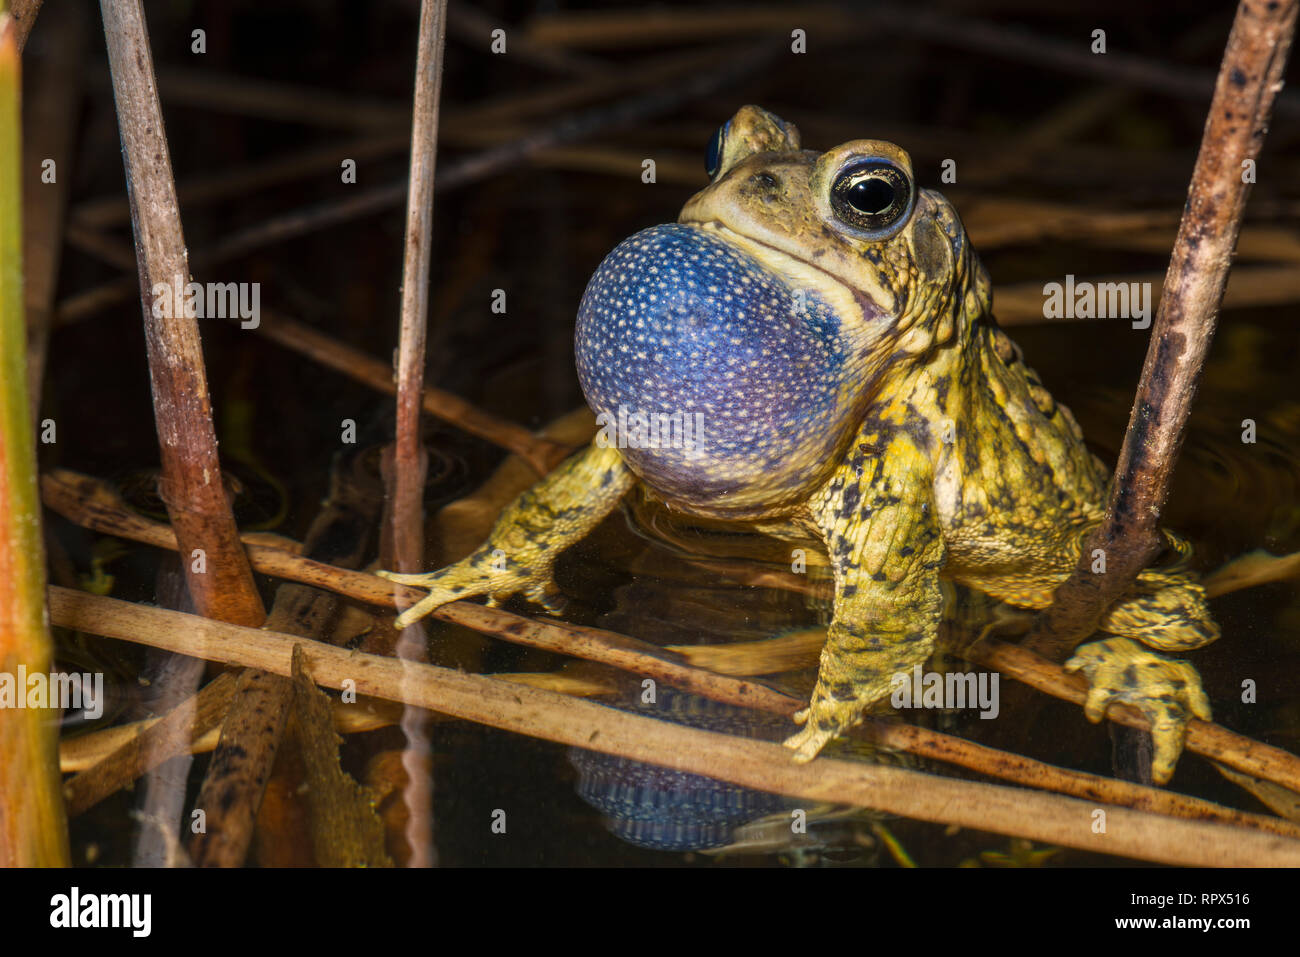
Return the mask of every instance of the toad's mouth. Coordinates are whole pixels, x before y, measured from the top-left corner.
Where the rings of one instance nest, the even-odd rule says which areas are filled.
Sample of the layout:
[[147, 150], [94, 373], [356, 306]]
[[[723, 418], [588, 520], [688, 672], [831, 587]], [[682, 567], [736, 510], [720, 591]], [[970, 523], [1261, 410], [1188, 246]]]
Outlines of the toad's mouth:
[[780, 276], [793, 286], [811, 288], [832, 305], [846, 330], [855, 329], [858, 334], [855, 338], [860, 349], [870, 349], [893, 325], [892, 311], [879, 304], [887, 298], [886, 291], [864, 277], [856, 285], [813, 261], [772, 242], [739, 232], [718, 219], [683, 218], [679, 222], [685, 226], [701, 229], [749, 255], [770, 272]]

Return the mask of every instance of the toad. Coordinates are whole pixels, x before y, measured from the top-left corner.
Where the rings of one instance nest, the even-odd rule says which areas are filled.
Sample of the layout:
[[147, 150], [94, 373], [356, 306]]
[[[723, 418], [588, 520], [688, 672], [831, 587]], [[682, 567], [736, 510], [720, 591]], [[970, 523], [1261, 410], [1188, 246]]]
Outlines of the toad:
[[[514, 593], [555, 612], [562, 604], [551, 573], [558, 554], [590, 532], [634, 487], [688, 516], [742, 523], [792, 543], [813, 537], [824, 545], [834, 575], [833, 612], [812, 697], [787, 745], [802, 763], [889, 698], [893, 678], [923, 664], [934, 650], [950, 581], [1021, 609], [1043, 609], [1078, 562], [1083, 538], [1102, 518], [1109, 472], [1088, 449], [1073, 414], [1053, 398], [993, 317], [991, 284], [951, 204], [936, 191], [918, 188], [908, 153], [891, 143], [861, 138], [824, 152], [803, 150], [796, 126], [748, 105], [719, 130], [708, 150], [709, 184], [687, 202], [676, 222], [643, 230], [618, 245], [595, 270], [579, 306], [574, 347], [580, 384], [603, 429], [597, 438], [507, 507], [484, 544], [464, 560], [429, 574], [385, 576], [427, 589], [429, 595], [397, 619], [403, 627], [449, 601], [484, 595], [493, 604]], [[1091, 687], [1084, 712], [1098, 722], [1113, 701], [1137, 706], [1153, 727], [1153, 779], [1163, 784], [1173, 773], [1190, 717], [1210, 718], [1209, 703], [1191, 664], [1167, 655], [1204, 645], [1218, 637], [1201, 585], [1183, 571], [1147, 569], [1100, 620], [1101, 639], [1081, 647], [1066, 667], [1083, 672]]]

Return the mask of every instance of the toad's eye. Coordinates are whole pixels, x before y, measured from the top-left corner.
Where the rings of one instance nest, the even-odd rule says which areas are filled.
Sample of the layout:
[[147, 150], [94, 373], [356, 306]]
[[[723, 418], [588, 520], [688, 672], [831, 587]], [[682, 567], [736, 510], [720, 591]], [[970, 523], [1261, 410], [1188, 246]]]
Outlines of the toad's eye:
[[717, 175], [722, 159], [725, 138], [730, 122], [729, 121], [718, 128], [709, 143], [706, 153], [705, 161], [706, 173], [711, 180]]
[[834, 214], [846, 224], [885, 237], [891, 229], [905, 222], [913, 205], [913, 186], [907, 174], [898, 166], [882, 160], [868, 160], [855, 163], [840, 171], [831, 188], [830, 203]]

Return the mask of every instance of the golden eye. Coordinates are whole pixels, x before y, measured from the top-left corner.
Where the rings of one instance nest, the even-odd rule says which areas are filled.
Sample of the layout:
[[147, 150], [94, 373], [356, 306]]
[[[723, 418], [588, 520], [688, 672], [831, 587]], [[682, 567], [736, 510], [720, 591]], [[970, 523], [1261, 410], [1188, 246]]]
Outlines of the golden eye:
[[866, 160], [857, 162], [840, 171], [831, 187], [830, 204], [836, 216], [846, 224], [873, 233], [880, 233], [882, 238], [907, 219], [913, 204], [913, 185], [905, 172], [894, 164], [881, 160]]

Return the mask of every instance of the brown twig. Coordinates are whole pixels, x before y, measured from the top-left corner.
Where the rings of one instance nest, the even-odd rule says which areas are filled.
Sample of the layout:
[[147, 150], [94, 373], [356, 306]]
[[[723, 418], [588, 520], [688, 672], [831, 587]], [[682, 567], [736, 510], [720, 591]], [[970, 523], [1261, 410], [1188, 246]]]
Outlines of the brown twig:
[[[1056, 591], [1053, 603], [1039, 618], [1024, 645], [1059, 661], [1095, 630], [1098, 618], [1158, 552], [1160, 545], [1159, 518], [1165, 504], [1191, 406], [1215, 327], [1248, 191], [1244, 166], [1257, 158], [1288, 56], [1300, 0], [1264, 4], [1242, 0], [1227, 44], [1135, 400], [1102, 525], [1089, 537], [1073, 575]], [[1094, 574], [1091, 570], [1096, 549], [1106, 555], [1106, 574]]]
[[1274, 581], [1300, 579], [1300, 551], [1283, 556], [1274, 556], [1260, 549], [1234, 559], [1205, 577], [1203, 584], [1207, 594], [1211, 598], [1224, 594]]
[[[963, 222], [974, 245], [982, 252], [1007, 246], [1028, 245], [1052, 239], [1067, 241], [1095, 241], [1109, 244], [1124, 243], [1134, 235], [1146, 232], [1168, 232], [1161, 251], [1170, 249], [1180, 220], [1180, 210], [1166, 208], [1131, 210], [1053, 202], [1019, 196], [1001, 196], [963, 189], [950, 191], [950, 198], [963, 212]], [[1287, 261], [1295, 261], [1297, 244], [1292, 230], [1255, 225], [1243, 227], [1237, 250], [1238, 257], [1249, 256], [1271, 258], [1281, 255]], [[1280, 217], [1293, 220], [1300, 211], [1300, 204], [1293, 202], [1262, 203], [1254, 215]]]
[[[1188, 725], [1185, 749], [1211, 760], [1220, 762], [1245, 773], [1272, 781], [1300, 793], [1300, 758], [1284, 750], [1264, 744], [1231, 731], [1217, 724], [1194, 719]], [[1083, 704], [1089, 687], [1082, 676], [1064, 673], [1059, 666], [1025, 648], [987, 640], [966, 651], [974, 661], [999, 670], [1025, 684], [1064, 700]], [[1139, 712], [1127, 705], [1115, 704], [1108, 709], [1106, 717], [1115, 723], [1144, 730], [1150, 727]]]
[[[589, 79], [599, 78], [603, 81], [617, 76], [618, 72], [611, 64], [598, 59], [530, 42], [526, 37], [512, 30], [510, 37], [511, 57], [518, 57], [521, 61], [544, 69]], [[491, 30], [507, 26], [504, 22], [494, 19], [476, 8], [459, 2], [448, 9], [448, 26], [453, 34], [480, 51], [488, 51]]]
[[1300, 865], [1300, 841], [1221, 824], [1164, 817], [1120, 807], [1106, 807], [1108, 826], [1102, 834], [1093, 827], [1097, 803], [1021, 789], [949, 779], [902, 769], [822, 757], [806, 766], [792, 763], [788, 750], [778, 745], [691, 729], [533, 688], [431, 666], [354, 652], [260, 629], [235, 626], [174, 612], [56, 588], [50, 589], [51, 617], [67, 626], [283, 675], [290, 675], [293, 648], [299, 646], [316, 682], [337, 689], [349, 682], [359, 693], [389, 697], [490, 726], [792, 796], [873, 808], [913, 818], [1014, 835], [1103, 853], [1175, 864], [1231, 866]]
[[674, 9], [647, 7], [616, 9], [567, 10], [539, 14], [527, 21], [525, 37], [534, 44], [565, 49], [611, 49], [624, 50], [637, 45], [654, 46], [778, 33], [799, 26], [823, 36], [841, 36], [865, 29], [855, 15], [828, 4], [782, 4], [724, 8]]
[[[677, 82], [684, 76], [709, 69], [736, 51], [734, 46], [728, 45], [672, 52], [620, 63], [614, 72], [595, 83], [588, 78], [533, 88], [527, 87], [483, 99], [448, 113], [445, 119], [446, 139], [461, 142], [464, 137], [481, 135], [485, 128], [502, 127], [509, 129], [532, 117], [548, 117], [583, 104], [607, 100], [629, 91], [642, 90]], [[522, 36], [515, 34], [511, 36], [512, 57]]]
[[[904, 35], [915, 36], [1002, 59], [1032, 63], [1053, 71], [1069, 73], [1108, 83], [1115, 83], [1200, 102], [1211, 89], [1212, 80], [1207, 72], [1110, 49], [1102, 56], [1095, 55], [1088, 44], [1072, 40], [1063, 40], [986, 20], [960, 16], [947, 11], [932, 9], [918, 10], [914, 5], [872, 4], [871, 19]], [[1294, 94], [1279, 98], [1278, 111], [1293, 115], [1300, 111], [1300, 100]], [[1266, 12], [1271, 20], [1288, 4], [1283, 3]]]
[[[193, 807], [204, 816], [204, 827], [193, 835], [188, 852], [196, 865], [212, 867], [240, 867], [246, 861], [254, 827], [284, 730], [293, 689], [287, 677], [247, 667], [238, 675], [236, 688], [223, 715], [219, 743], [205, 771], [203, 782]], [[264, 628], [282, 631], [293, 620], [281, 600], [287, 589], [281, 588]], [[294, 588], [289, 593], [310, 590]]]
[[[119, 748], [143, 734], [163, 719], [154, 717], [62, 739], [60, 743], [60, 769], [66, 774], [84, 771], [98, 764]], [[364, 708], [336, 702], [334, 710], [335, 730], [343, 734], [365, 732], [393, 725], [400, 719], [401, 705], [367, 697]], [[192, 754], [208, 753], [216, 748], [220, 728], [214, 725], [204, 732], [191, 725], [188, 749]], [[235, 677], [234, 672], [227, 672], [232, 683]]]
[[[980, 745], [957, 737], [897, 723], [870, 721], [854, 734], [872, 741], [878, 747], [906, 752], [965, 767], [1024, 786], [1030, 786], [1087, 799], [1194, 820], [1213, 820], [1291, 837], [1300, 837], [1300, 826], [1274, 817], [1243, 812], [1190, 796], [1065, 769]], [[90, 755], [104, 755], [106, 747], [120, 746], [157, 724], [157, 719], [100, 731], [64, 743], [60, 753], [64, 771], [86, 767]], [[736, 695], [731, 689], [742, 684], [703, 680], [693, 685], [695, 693], [709, 698], [787, 716], [803, 705], [798, 699], [746, 682], [760, 693]], [[368, 699], [368, 710], [359, 714], [357, 707], [335, 703], [335, 726], [342, 733], [372, 730], [397, 723], [402, 714], [380, 699]], [[611, 693], [618, 686], [580, 682], [552, 673], [493, 674], [495, 679], [543, 687], [569, 694]], [[671, 674], [656, 668], [664, 663], [652, 651], [648, 668], [645, 655], [627, 654], [621, 666], [641, 676], [654, 675], [676, 686], [691, 686], [681, 678], [695, 669], [680, 669]], [[824, 640], [824, 629], [814, 640], [804, 642], [803, 657], [814, 662]], [[194, 729], [193, 752], [212, 750], [216, 741]], [[694, 646], [691, 651], [736, 652], [737, 645], [721, 646]], [[632, 640], [606, 633], [623, 645]], [[114, 786], [123, 786], [130, 781], [117, 778]], [[544, 642], [534, 646], [557, 648], [553, 643]], [[82, 809], [82, 802], [74, 802], [74, 814]]]
[[[209, 703], [202, 697], [190, 700], [192, 722], [177, 714], [173, 729], [149, 727], [138, 743], [120, 741], [121, 751], [106, 756], [79, 781], [81, 795], [73, 803], [79, 810], [133, 781], [137, 776], [173, 754], [188, 750], [191, 738], [205, 734], [210, 724], [221, 721], [219, 748], [208, 769], [197, 805], [205, 813], [206, 833], [196, 836], [193, 858], [199, 864], [237, 865], [245, 859], [256, 816], [259, 826], [282, 830], [288, 823], [269, 816], [295, 811], [277, 804], [260, 807], [261, 797], [271, 774], [292, 692], [286, 679], [248, 669], [238, 676], [238, 694], [233, 674], [220, 700]], [[340, 459], [332, 473], [330, 495], [310, 526], [303, 547], [305, 553], [353, 568], [362, 560], [378, 502], [355, 478], [355, 463]], [[338, 604], [333, 593], [285, 583], [279, 587], [265, 627], [315, 638], [327, 635]], [[212, 696], [221, 686], [209, 685], [200, 695]]]
[[[446, 0], [422, 0], [420, 10], [410, 151], [397, 374], [396, 428], [395, 441], [385, 452], [385, 528], [387, 544], [381, 551], [385, 565], [413, 574], [423, 569], [424, 537], [423, 494], [428, 462], [419, 432], [424, 377], [438, 128], [446, 27]], [[407, 776], [402, 792], [407, 814], [408, 867], [433, 867], [437, 861], [432, 815], [432, 767], [428, 716], [421, 708], [407, 706], [400, 724], [406, 740], [402, 761]], [[403, 660], [426, 661], [425, 628], [418, 623], [403, 629], [396, 645], [397, 656]]]
[[159, 72], [158, 80], [168, 102], [210, 111], [302, 125], [315, 125], [331, 129], [348, 128], [382, 133], [404, 125], [409, 117], [406, 106], [388, 99], [330, 90], [316, 89], [213, 71], [172, 67]]
[[[298, 810], [275, 803], [263, 808], [263, 798], [274, 769], [294, 693], [292, 683], [284, 677], [247, 668], [239, 677], [239, 686], [223, 722], [219, 744], [206, 772], [196, 806], [206, 815], [206, 830], [194, 836], [190, 853], [197, 865], [234, 867], [244, 864], [252, 840], [255, 823], [271, 832], [282, 831], [292, 824], [283, 817]], [[362, 562], [377, 509], [374, 499], [354, 478], [354, 462], [349, 458], [337, 458], [332, 472], [330, 494], [310, 525], [302, 547], [304, 555], [354, 568]], [[264, 627], [318, 640], [329, 636], [339, 603], [333, 593], [284, 582], [278, 588]]]
[[[531, 41], [571, 50], [613, 48], [715, 39], [786, 30], [798, 26], [818, 35], [824, 43], [840, 42], [869, 33], [890, 32], [976, 52], [997, 59], [1031, 63], [1056, 72], [1070, 73], [1107, 83], [1118, 83], [1183, 99], [1202, 100], [1212, 86], [1212, 77], [1206, 72], [1110, 49], [1103, 57], [1092, 53], [1089, 44], [1060, 39], [985, 19], [961, 16], [947, 10], [878, 2], [861, 11], [828, 4], [791, 4], [743, 8], [574, 10], [543, 14], [530, 19], [525, 36]], [[1292, 115], [1300, 111], [1300, 98], [1289, 95], [1280, 98], [1279, 110]]]
[[393, 568], [412, 573], [423, 570], [423, 530], [422, 497], [426, 467], [419, 430], [424, 378], [435, 177], [437, 153], [438, 118], [446, 24], [446, 0], [421, 0], [411, 133], [397, 372], [396, 426], [388, 516]]
[[135, 265], [135, 252], [129, 244], [110, 235], [72, 221], [65, 225], [63, 238], [69, 246], [95, 258], [106, 264], [119, 269], [132, 269]]
[[237, 679], [235, 673], [226, 673], [217, 677], [195, 695], [187, 698], [153, 723], [65, 783], [63, 790], [70, 816], [80, 814], [176, 755], [186, 752], [194, 739], [219, 725], [234, 695]]
[[[253, 626], [266, 617], [224, 492], [197, 320], [174, 307], [183, 297], [190, 275], [141, 0], [100, 0], [114, 88], [139, 265], [139, 283], [163, 472], [161, 491], [182, 550], [188, 587], [196, 608], [203, 614]], [[159, 302], [159, 289], [167, 290], [170, 304]]]
[[29, 35], [35, 24], [36, 18], [42, 6], [43, 0], [10, 0], [8, 14], [14, 24], [14, 33], [17, 53], [22, 53]]
[[[162, 719], [153, 717], [61, 739], [59, 746], [60, 770], [66, 774], [75, 774], [96, 765], [114, 751], [154, 726]], [[392, 726], [400, 721], [403, 707], [400, 703], [362, 695], [354, 704], [335, 699], [333, 703], [334, 730], [342, 735], [368, 732]], [[495, 679], [549, 689], [572, 696], [589, 697], [615, 693], [618, 685], [593, 675], [575, 675], [562, 670], [558, 672], [499, 672], [492, 675]], [[219, 728], [213, 727], [202, 733], [193, 728], [189, 751], [193, 754], [208, 753], [216, 748]]]
[[[1251, 827], [1300, 838], [1300, 827], [1261, 815], [1247, 815], [1212, 803], [1166, 791], [1064, 769], [988, 747], [961, 738], [917, 727], [870, 720], [854, 732], [887, 749], [904, 751], [958, 765], [1025, 786], [1034, 786], [1090, 799], [1143, 808], [1184, 818], [1233, 820]], [[523, 619], [503, 626], [495, 610], [458, 602], [446, 620], [511, 641], [604, 664], [644, 677], [650, 677], [718, 702], [756, 709], [789, 717], [806, 705], [804, 701], [756, 682], [678, 663], [677, 655], [636, 639], [605, 630], [554, 622]], [[805, 638], [806, 665], [815, 664], [826, 636], [823, 629], [810, 629]], [[733, 645], [714, 648], [719, 653], [739, 650]], [[697, 652], [710, 646], [694, 646]]]

